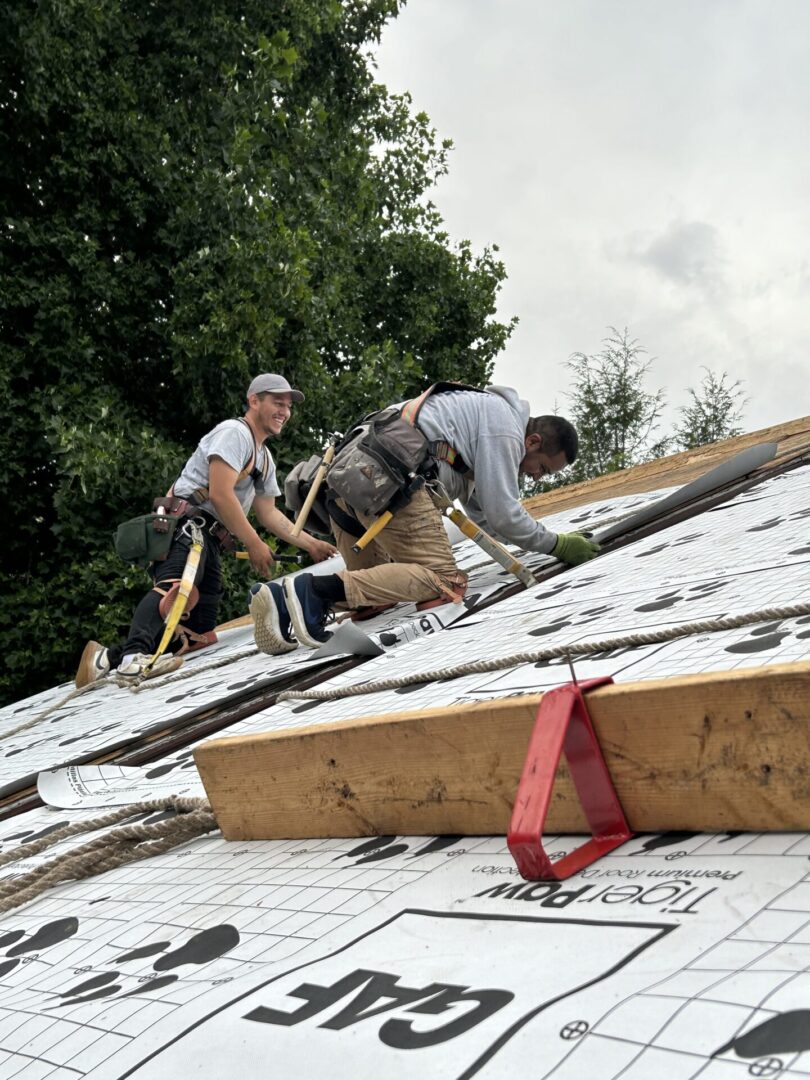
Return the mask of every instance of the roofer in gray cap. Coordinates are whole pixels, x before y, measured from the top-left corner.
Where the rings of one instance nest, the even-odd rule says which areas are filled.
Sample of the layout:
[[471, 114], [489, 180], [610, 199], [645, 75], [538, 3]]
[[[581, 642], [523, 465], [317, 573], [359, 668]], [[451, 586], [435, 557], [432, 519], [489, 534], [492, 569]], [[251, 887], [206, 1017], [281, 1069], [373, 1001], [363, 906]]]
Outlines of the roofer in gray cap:
[[162, 635], [165, 619], [183, 573], [191, 543], [190, 529], [182, 527], [191, 518], [202, 524], [204, 545], [186, 615], [168, 652], [159, 658], [149, 671], [149, 677], [176, 669], [183, 662], [178, 653], [212, 644], [222, 590], [220, 561], [222, 549], [233, 550], [238, 540], [247, 550], [253, 570], [263, 579], [271, 576], [274, 561], [271, 551], [248, 520], [251, 507], [261, 526], [284, 542], [301, 547], [316, 563], [336, 553], [334, 546], [307, 533], [292, 537], [292, 523], [274, 503], [280, 493], [274, 461], [264, 440], [279, 435], [290, 416], [293, 403], [302, 403], [305, 397], [280, 374], [266, 373], [257, 375], [248, 386], [245, 416], [223, 421], [202, 438], [167, 495], [187, 503], [165, 559], [150, 566], [155, 584], [137, 606], [126, 642], [107, 648], [92, 640], [85, 647], [76, 677], [76, 686], [84, 686], [116, 670], [120, 678], [139, 680]]

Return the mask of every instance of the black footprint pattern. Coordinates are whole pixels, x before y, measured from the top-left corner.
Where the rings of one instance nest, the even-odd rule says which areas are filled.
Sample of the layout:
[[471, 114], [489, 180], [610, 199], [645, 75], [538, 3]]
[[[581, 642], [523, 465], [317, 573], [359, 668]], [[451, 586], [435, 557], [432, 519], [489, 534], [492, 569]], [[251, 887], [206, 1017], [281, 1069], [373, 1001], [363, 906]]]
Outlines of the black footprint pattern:
[[810, 1049], [810, 1009], [797, 1009], [773, 1016], [741, 1035], [736, 1036], [716, 1051], [712, 1056], [716, 1057], [733, 1049], [734, 1053], [740, 1058], [757, 1059], [779, 1053], [789, 1054], [801, 1053]]
[[790, 636], [790, 630], [779, 630], [780, 623], [776, 622], [757, 627], [749, 632], [749, 636], [736, 643], [725, 647], [725, 651], [734, 654], [748, 654], [770, 650], [779, 646], [785, 638]]
[[669, 831], [652, 837], [645, 841], [640, 849], [629, 854], [638, 855], [655, 851], [661, 848], [676, 846], [681, 845], [699, 834], [695, 832], [681, 831]]
[[193, 749], [177, 754], [173, 761], [159, 765], [149, 771], [145, 774], [147, 778], [157, 778], [167, 774], [176, 769], [188, 769], [196, 767], [193, 758]]
[[[691, 586], [688, 590], [673, 590], [660, 595], [654, 600], [638, 606], [634, 610], [638, 612], [646, 612], [662, 610], [672, 607], [681, 602], [692, 602], [714, 594], [725, 587], [725, 581], [715, 581], [705, 582], [695, 586]], [[682, 595], [682, 592], [693, 593], [697, 595]]]
[[29, 829], [24, 831], [4, 836], [0, 842], [0, 851], [4, 850], [4, 845], [15, 840], [20, 840], [22, 846], [33, 842], [44, 837], [70, 823], [68, 820], [62, 820], [54, 823], [38, 831]]
[[[353, 865], [361, 865], [380, 861], [403, 854], [409, 851], [409, 843], [394, 843], [396, 836], [386, 835], [372, 838], [351, 849], [336, 856], [333, 862], [342, 859], [352, 859], [356, 860]], [[448, 835], [432, 837], [424, 846], [414, 851], [408, 856], [410, 859], [440, 851], [452, 846], [463, 838], [459, 835]]]
[[[158, 953], [163, 954], [151, 965], [154, 972], [163, 972], [185, 965], [202, 965], [223, 956], [237, 945], [240, 939], [237, 929], [229, 924], [222, 924], [196, 933], [183, 945], [167, 953], [171, 942], [159, 941], [138, 947], [117, 957], [114, 962], [119, 965], [152, 956]], [[122, 985], [118, 982], [120, 971], [102, 972], [71, 987], [58, 995], [63, 1000], [56, 1007], [64, 1007], [109, 997], [122, 991]], [[140, 982], [135, 988], [120, 995], [122, 998], [150, 993], [178, 981], [180, 975], [170, 974]]]
[[758, 524], [747, 529], [746, 532], [757, 532], [770, 530], [782, 523], [783, 518], [779, 517], [772, 518]]
[[7, 959], [0, 964], [0, 979], [8, 974], [21, 962], [20, 957], [30, 954], [39, 953], [74, 936], [77, 932], [79, 924], [77, 918], [63, 918], [46, 924], [26, 939], [27, 930], [12, 931], [0, 936], [0, 949], [10, 946], [5, 953]]

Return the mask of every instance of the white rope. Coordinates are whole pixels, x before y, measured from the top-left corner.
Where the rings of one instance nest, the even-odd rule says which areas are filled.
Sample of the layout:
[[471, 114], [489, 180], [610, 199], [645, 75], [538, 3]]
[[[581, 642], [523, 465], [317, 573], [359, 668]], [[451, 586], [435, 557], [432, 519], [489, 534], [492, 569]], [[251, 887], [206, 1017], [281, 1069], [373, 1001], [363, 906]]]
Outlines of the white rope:
[[114, 674], [109, 677], [102, 678], [72, 691], [55, 703], [33, 717], [6, 732], [0, 733], [0, 740], [4, 740], [36, 726], [60, 710], [71, 701], [87, 693], [115, 685], [128, 690], [133, 694], [148, 690], [166, 689], [170, 685], [258, 654], [258, 649], [253, 647], [203, 665], [197, 665], [171, 677], [167, 676], [136, 681], [123, 679], [119, 681]]
[[662, 643], [691, 635], [729, 630], [761, 622], [782, 620], [810, 614], [810, 603], [766, 608], [736, 616], [701, 620], [653, 631], [643, 631], [587, 642], [546, 647], [539, 650], [519, 652], [497, 659], [476, 661], [333, 689], [288, 690], [279, 694], [276, 701], [293, 700], [328, 701], [391, 690], [415, 684], [454, 679], [465, 675], [492, 672], [524, 664], [611, 651], [615, 649]]
[[143, 801], [118, 808], [110, 813], [65, 826], [36, 841], [0, 855], [0, 866], [25, 859], [75, 835], [115, 825], [136, 815], [161, 810], [173, 810], [177, 816], [152, 823], [137, 822], [108, 832], [31, 870], [0, 882], [0, 914], [30, 902], [55, 885], [67, 881], [77, 881], [169, 850], [189, 840], [215, 830], [217, 823], [209, 802], [202, 798], [185, 798], [172, 795], [159, 799]]
[[10, 730], [1, 734], [0, 739], [7, 739], [21, 732], [29, 729], [42, 722], [54, 713], [60, 710], [72, 700], [93, 690], [100, 689], [104, 684], [104, 680], [97, 682], [89, 683], [83, 687], [75, 689], [40, 713]]
[[204, 665], [196, 665], [176, 674], [157, 679], [139, 679], [134, 682], [130, 680], [116, 680], [116, 684], [127, 688], [133, 693], [138, 693], [146, 690], [165, 689], [174, 684], [210, 671], [223, 667], [240, 660], [258, 654], [259, 649], [253, 647], [210, 662]]

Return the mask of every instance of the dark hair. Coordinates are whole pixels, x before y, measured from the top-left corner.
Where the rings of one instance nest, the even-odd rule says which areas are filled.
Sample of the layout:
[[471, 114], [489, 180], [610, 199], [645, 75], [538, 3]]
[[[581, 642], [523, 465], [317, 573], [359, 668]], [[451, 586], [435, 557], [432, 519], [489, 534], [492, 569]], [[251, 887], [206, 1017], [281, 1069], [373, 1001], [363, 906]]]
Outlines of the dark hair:
[[544, 415], [537, 417], [530, 417], [526, 429], [526, 435], [537, 434], [542, 435], [544, 442], [544, 447], [550, 454], [564, 453], [567, 464], [571, 464], [576, 460], [578, 452], [578, 436], [575, 428], [569, 421], [562, 417], [554, 415]]

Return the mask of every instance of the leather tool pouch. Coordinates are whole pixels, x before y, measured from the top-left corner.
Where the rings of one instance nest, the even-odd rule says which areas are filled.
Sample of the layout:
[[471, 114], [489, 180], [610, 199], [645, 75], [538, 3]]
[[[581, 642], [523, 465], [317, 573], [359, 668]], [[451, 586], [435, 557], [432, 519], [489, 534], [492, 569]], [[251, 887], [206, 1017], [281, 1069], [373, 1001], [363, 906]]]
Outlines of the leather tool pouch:
[[357, 513], [374, 516], [387, 509], [395, 496], [408, 490], [414, 477], [428, 456], [428, 441], [419, 429], [401, 417], [398, 409], [394, 407], [367, 418], [347, 435], [330, 468], [327, 478], [328, 487]]

